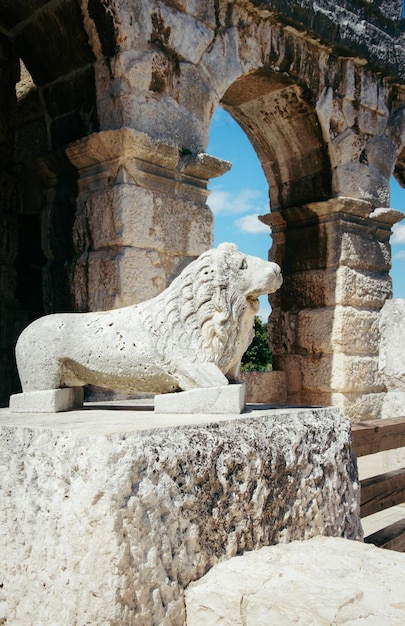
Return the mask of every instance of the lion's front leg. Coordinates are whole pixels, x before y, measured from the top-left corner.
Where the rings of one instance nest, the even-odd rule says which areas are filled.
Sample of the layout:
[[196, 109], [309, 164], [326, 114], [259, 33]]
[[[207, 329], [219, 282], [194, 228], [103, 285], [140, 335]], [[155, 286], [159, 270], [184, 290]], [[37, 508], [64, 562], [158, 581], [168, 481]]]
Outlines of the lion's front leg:
[[214, 363], [210, 362], [203, 363], [185, 363], [178, 366], [174, 374], [178, 381], [180, 388], [185, 391], [197, 388], [204, 388], [228, 385], [229, 383], [228, 379]]

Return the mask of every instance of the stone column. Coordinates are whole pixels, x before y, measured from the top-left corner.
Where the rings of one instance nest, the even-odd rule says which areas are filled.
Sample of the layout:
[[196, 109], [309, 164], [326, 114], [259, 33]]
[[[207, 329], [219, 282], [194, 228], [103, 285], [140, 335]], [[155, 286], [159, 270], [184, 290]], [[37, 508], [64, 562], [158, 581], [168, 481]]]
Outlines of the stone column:
[[270, 332], [275, 368], [285, 371], [287, 376], [288, 402], [309, 405], [337, 405], [355, 421], [379, 417], [385, 389], [378, 368], [379, 336], [379, 312], [385, 301], [391, 294], [389, 239], [392, 225], [404, 216], [399, 212], [389, 209], [374, 209], [369, 202], [350, 198], [337, 198], [328, 201], [308, 204], [266, 216], [262, 219], [272, 227], [273, 238], [272, 259], [281, 265], [285, 283], [280, 291], [271, 296], [272, 312], [270, 323]]
[[76, 256], [72, 273], [72, 285], [76, 310], [102, 310], [128, 305], [151, 298], [163, 290], [188, 262], [212, 246], [213, 217], [206, 203], [208, 179], [225, 173], [230, 167], [229, 163], [208, 155], [183, 153], [174, 146], [151, 140], [147, 134], [127, 128], [117, 130], [103, 131], [82, 139], [68, 147], [67, 155], [79, 173], [79, 189], [76, 217], [73, 229]]

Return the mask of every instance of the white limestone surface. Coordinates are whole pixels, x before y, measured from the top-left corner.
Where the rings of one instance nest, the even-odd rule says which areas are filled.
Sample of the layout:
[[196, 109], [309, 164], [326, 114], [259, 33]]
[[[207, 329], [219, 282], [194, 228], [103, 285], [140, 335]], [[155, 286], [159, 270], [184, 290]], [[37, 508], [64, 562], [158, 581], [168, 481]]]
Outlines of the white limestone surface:
[[10, 398], [9, 408], [11, 412], [22, 413], [55, 413], [67, 411], [80, 408], [83, 404], [83, 397], [84, 395], [82, 386], [73, 388], [53, 389], [27, 392], [12, 395]]
[[327, 626], [342, 624], [353, 626], [402, 626], [405, 622], [405, 554], [379, 549], [374, 546], [339, 538], [318, 536], [306, 541], [298, 541], [263, 548], [255, 552], [249, 552], [220, 563], [212, 568], [202, 579], [191, 584], [186, 592], [187, 626], [270, 626]]
[[405, 299], [395, 299], [386, 301], [381, 311], [380, 326], [380, 343], [379, 366], [387, 391], [384, 398], [382, 410], [382, 418], [391, 418], [404, 415], [405, 395], [405, 352], [404, 348], [405, 338]]
[[249, 409], [243, 416], [158, 415], [148, 406], [133, 402], [126, 404], [90, 405], [70, 413], [23, 415], [0, 409], [0, 558], [0, 621], [15, 626], [45, 626], [84, 624], [88, 626], [183, 625], [186, 619], [183, 589], [206, 573], [219, 560], [275, 543], [310, 538], [319, 534], [360, 538], [358, 471], [351, 450], [350, 421], [335, 408], [262, 410]]
[[405, 299], [394, 299], [386, 301], [381, 311], [380, 326], [380, 335], [381, 333], [380, 345], [379, 366], [384, 378], [388, 390], [393, 391], [405, 392], [405, 353], [403, 348], [405, 341]]
[[197, 413], [216, 414], [228, 414], [230, 413], [239, 414], [244, 411], [246, 403], [246, 388], [244, 383], [200, 389], [194, 389], [175, 394], [167, 394], [155, 395], [154, 402], [155, 411], [160, 413], [179, 414], [193, 414]]

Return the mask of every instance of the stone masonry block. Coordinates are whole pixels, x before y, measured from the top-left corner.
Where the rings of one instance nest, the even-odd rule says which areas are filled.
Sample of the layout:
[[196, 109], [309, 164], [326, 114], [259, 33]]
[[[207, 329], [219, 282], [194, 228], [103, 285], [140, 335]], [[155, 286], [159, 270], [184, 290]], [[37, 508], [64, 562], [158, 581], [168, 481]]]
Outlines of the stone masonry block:
[[405, 353], [404, 349], [405, 341], [405, 299], [396, 299], [394, 300], [387, 300], [381, 311], [381, 318], [380, 327], [381, 337], [379, 366], [388, 391], [405, 392]]
[[18, 413], [55, 413], [67, 411], [81, 407], [83, 403], [83, 387], [69, 388], [46, 390], [28, 392], [12, 395], [10, 398], [10, 411]]
[[354, 423], [366, 420], [379, 419], [382, 417], [382, 410], [384, 399], [386, 395], [384, 392], [368, 393], [349, 393], [341, 394], [336, 392], [331, 394], [331, 404], [340, 408], [341, 411], [351, 419], [352, 423]]
[[299, 347], [311, 353], [323, 353], [342, 352], [346, 354], [361, 355], [377, 354], [379, 347], [379, 312], [364, 310], [348, 306], [337, 306], [335, 307], [312, 310], [304, 310], [299, 312], [297, 318], [297, 339]]
[[405, 391], [388, 391], [385, 395], [383, 402], [381, 414], [381, 418], [386, 419], [390, 419], [396, 417], [403, 417], [404, 413], [405, 401]]
[[[201, 22], [190, 15], [172, 9], [162, 4], [155, 16], [156, 20], [160, 25], [162, 41], [172, 49], [175, 49], [180, 57], [193, 64], [197, 64], [204, 52], [214, 38], [215, 34], [213, 30]], [[159, 35], [155, 32], [155, 38]], [[154, 23], [152, 18], [152, 24]]]
[[254, 371], [248, 372], [242, 372], [240, 375], [241, 380], [246, 383], [246, 395], [248, 403], [262, 403], [280, 405], [285, 404], [287, 399], [287, 390], [286, 373], [282, 371], [276, 371], [272, 370], [267, 372]]
[[388, 274], [380, 274], [362, 271], [357, 271], [347, 267], [343, 267], [338, 269], [336, 276], [336, 304], [349, 305], [362, 308], [375, 309], [380, 309], [383, 305], [386, 299], [390, 297], [392, 293], [392, 289], [391, 280]]
[[83, 213], [77, 224], [79, 230], [91, 233], [94, 250], [117, 246], [147, 248], [165, 251], [171, 254], [198, 256], [212, 245], [212, 214], [207, 206], [189, 201], [182, 201], [182, 215], [179, 219], [179, 200], [171, 196], [167, 196], [144, 189], [133, 184], [121, 184], [107, 190], [100, 191], [90, 196]]
[[172, 256], [153, 250], [147, 250], [127, 247], [119, 249], [118, 253], [114, 248], [91, 253], [88, 258], [88, 309], [94, 311], [122, 307], [149, 299], [159, 294], [165, 288], [181, 266], [185, 263], [186, 259]]
[[284, 279], [281, 296], [283, 309], [309, 309], [335, 305], [335, 286], [336, 274], [334, 270], [316, 270], [312, 271], [298, 272], [291, 275], [283, 275]]
[[402, 582], [405, 575], [405, 555], [358, 542], [349, 542], [339, 538], [316, 537], [308, 541], [265, 547], [259, 551], [247, 553], [216, 565], [200, 580], [190, 585], [186, 592], [187, 626], [219, 626], [251, 624], [256, 625], [272, 624], [280, 626], [315, 624], [386, 624], [393, 626], [403, 626], [403, 591]]
[[379, 341], [380, 337], [379, 330], [379, 312], [356, 308], [351, 306], [336, 306], [334, 312], [334, 326], [332, 340], [332, 346], [334, 351], [341, 351], [348, 355], [377, 355], [379, 348]]
[[338, 407], [341, 411], [351, 419], [352, 423], [356, 423], [365, 420], [380, 419], [384, 400], [386, 394], [382, 392], [322, 392], [314, 390], [305, 390], [301, 393], [300, 400], [301, 404], [307, 406], [326, 406], [330, 405]]
[[341, 235], [340, 249], [341, 248], [339, 263], [355, 269], [380, 272], [388, 272], [391, 266], [390, 261], [390, 247], [388, 242], [382, 242], [366, 236], [367, 231], [362, 235], [352, 232], [345, 231]]
[[20, 416], [0, 408], [0, 470], [3, 478], [0, 493], [0, 551], [1, 557], [0, 620], [15, 624], [115, 626], [183, 626], [186, 622], [184, 590], [189, 583], [202, 577], [218, 560], [274, 543], [308, 539], [321, 535], [361, 539], [358, 474], [351, 448], [350, 421], [335, 408], [258, 411], [241, 416], [199, 417], [161, 416], [138, 410], [97, 410], [95, 404], [92, 409], [54, 416]]
[[334, 327], [334, 314], [335, 310], [332, 308], [322, 308], [313, 310], [309, 309], [305, 309], [299, 312], [297, 316], [296, 331], [297, 341], [298, 345], [301, 350], [306, 350], [309, 354], [314, 353], [332, 353], [332, 338]]
[[246, 387], [243, 383], [215, 387], [191, 389], [180, 393], [166, 394], [159, 394], [155, 396], [154, 401], [155, 412], [167, 414], [230, 414], [228, 413], [240, 414], [244, 411], [246, 403]]
[[336, 272], [332, 270], [299, 272], [289, 276], [284, 276], [284, 282], [282, 298], [284, 309], [331, 307], [337, 304], [368, 309], [381, 309], [386, 299], [390, 297], [392, 292], [391, 280], [388, 273], [376, 273], [356, 270], [348, 267], [339, 267]]
[[285, 373], [287, 381], [287, 386], [288, 394], [299, 394], [302, 387], [302, 376], [303, 358], [301, 355], [291, 354], [286, 355], [273, 355], [273, 366], [276, 365], [277, 369]]
[[348, 356], [342, 353], [337, 353], [333, 355], [325, 355], [310, 359], [308, 358], [302, 372], [303, 378], [303, 389], [316, 391], [331, 392], [335, 391], [340, 392], [380, 392], [384, 390], [384, 387], [378, 367], [378, 357], [360, 356]]

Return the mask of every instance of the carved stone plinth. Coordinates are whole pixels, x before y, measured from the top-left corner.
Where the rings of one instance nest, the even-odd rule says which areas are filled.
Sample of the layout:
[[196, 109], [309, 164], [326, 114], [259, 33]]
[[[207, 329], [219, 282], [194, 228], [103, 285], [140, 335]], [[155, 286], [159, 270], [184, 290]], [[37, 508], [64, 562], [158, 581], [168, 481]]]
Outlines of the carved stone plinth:
[[234, 384], [208, 388], [194, 389], [175, 394], [162, 394], [155, 396], [154, 403], [156, 413], [173, 414], [227, 414], [231, 413], [240, 414], [244, 411], [246, 403], [246, 389], [244, 384]]
[[12, 395], [10, 398], [10, 403], [9, 407], [11, 412], [20, 413], [56, 413], [81, 408], [83, 401], [83, 387], [55, 389], [28, 392]]
[[184, 626], [185, 622], [184, 588], [205, 574], [218, 560], [271, 544], [322, 535], [342, 536], [353, 539], [361, 537], [358, 475], [350, 444], [350, 421], [335, 408], [256, 411], [243, 415], [203, 416], [157, 415], [134, 403], [111, 405], [109, 412], [93, 405], [69, 414], [21, 416], [0, 409], [0, 471], [3, 479], [0, 494], [0, 550], [2, 566], [0, 576], [0, 620], [12, 624], [34, 624], [53, 626], [57, 624], [92, 624]]

